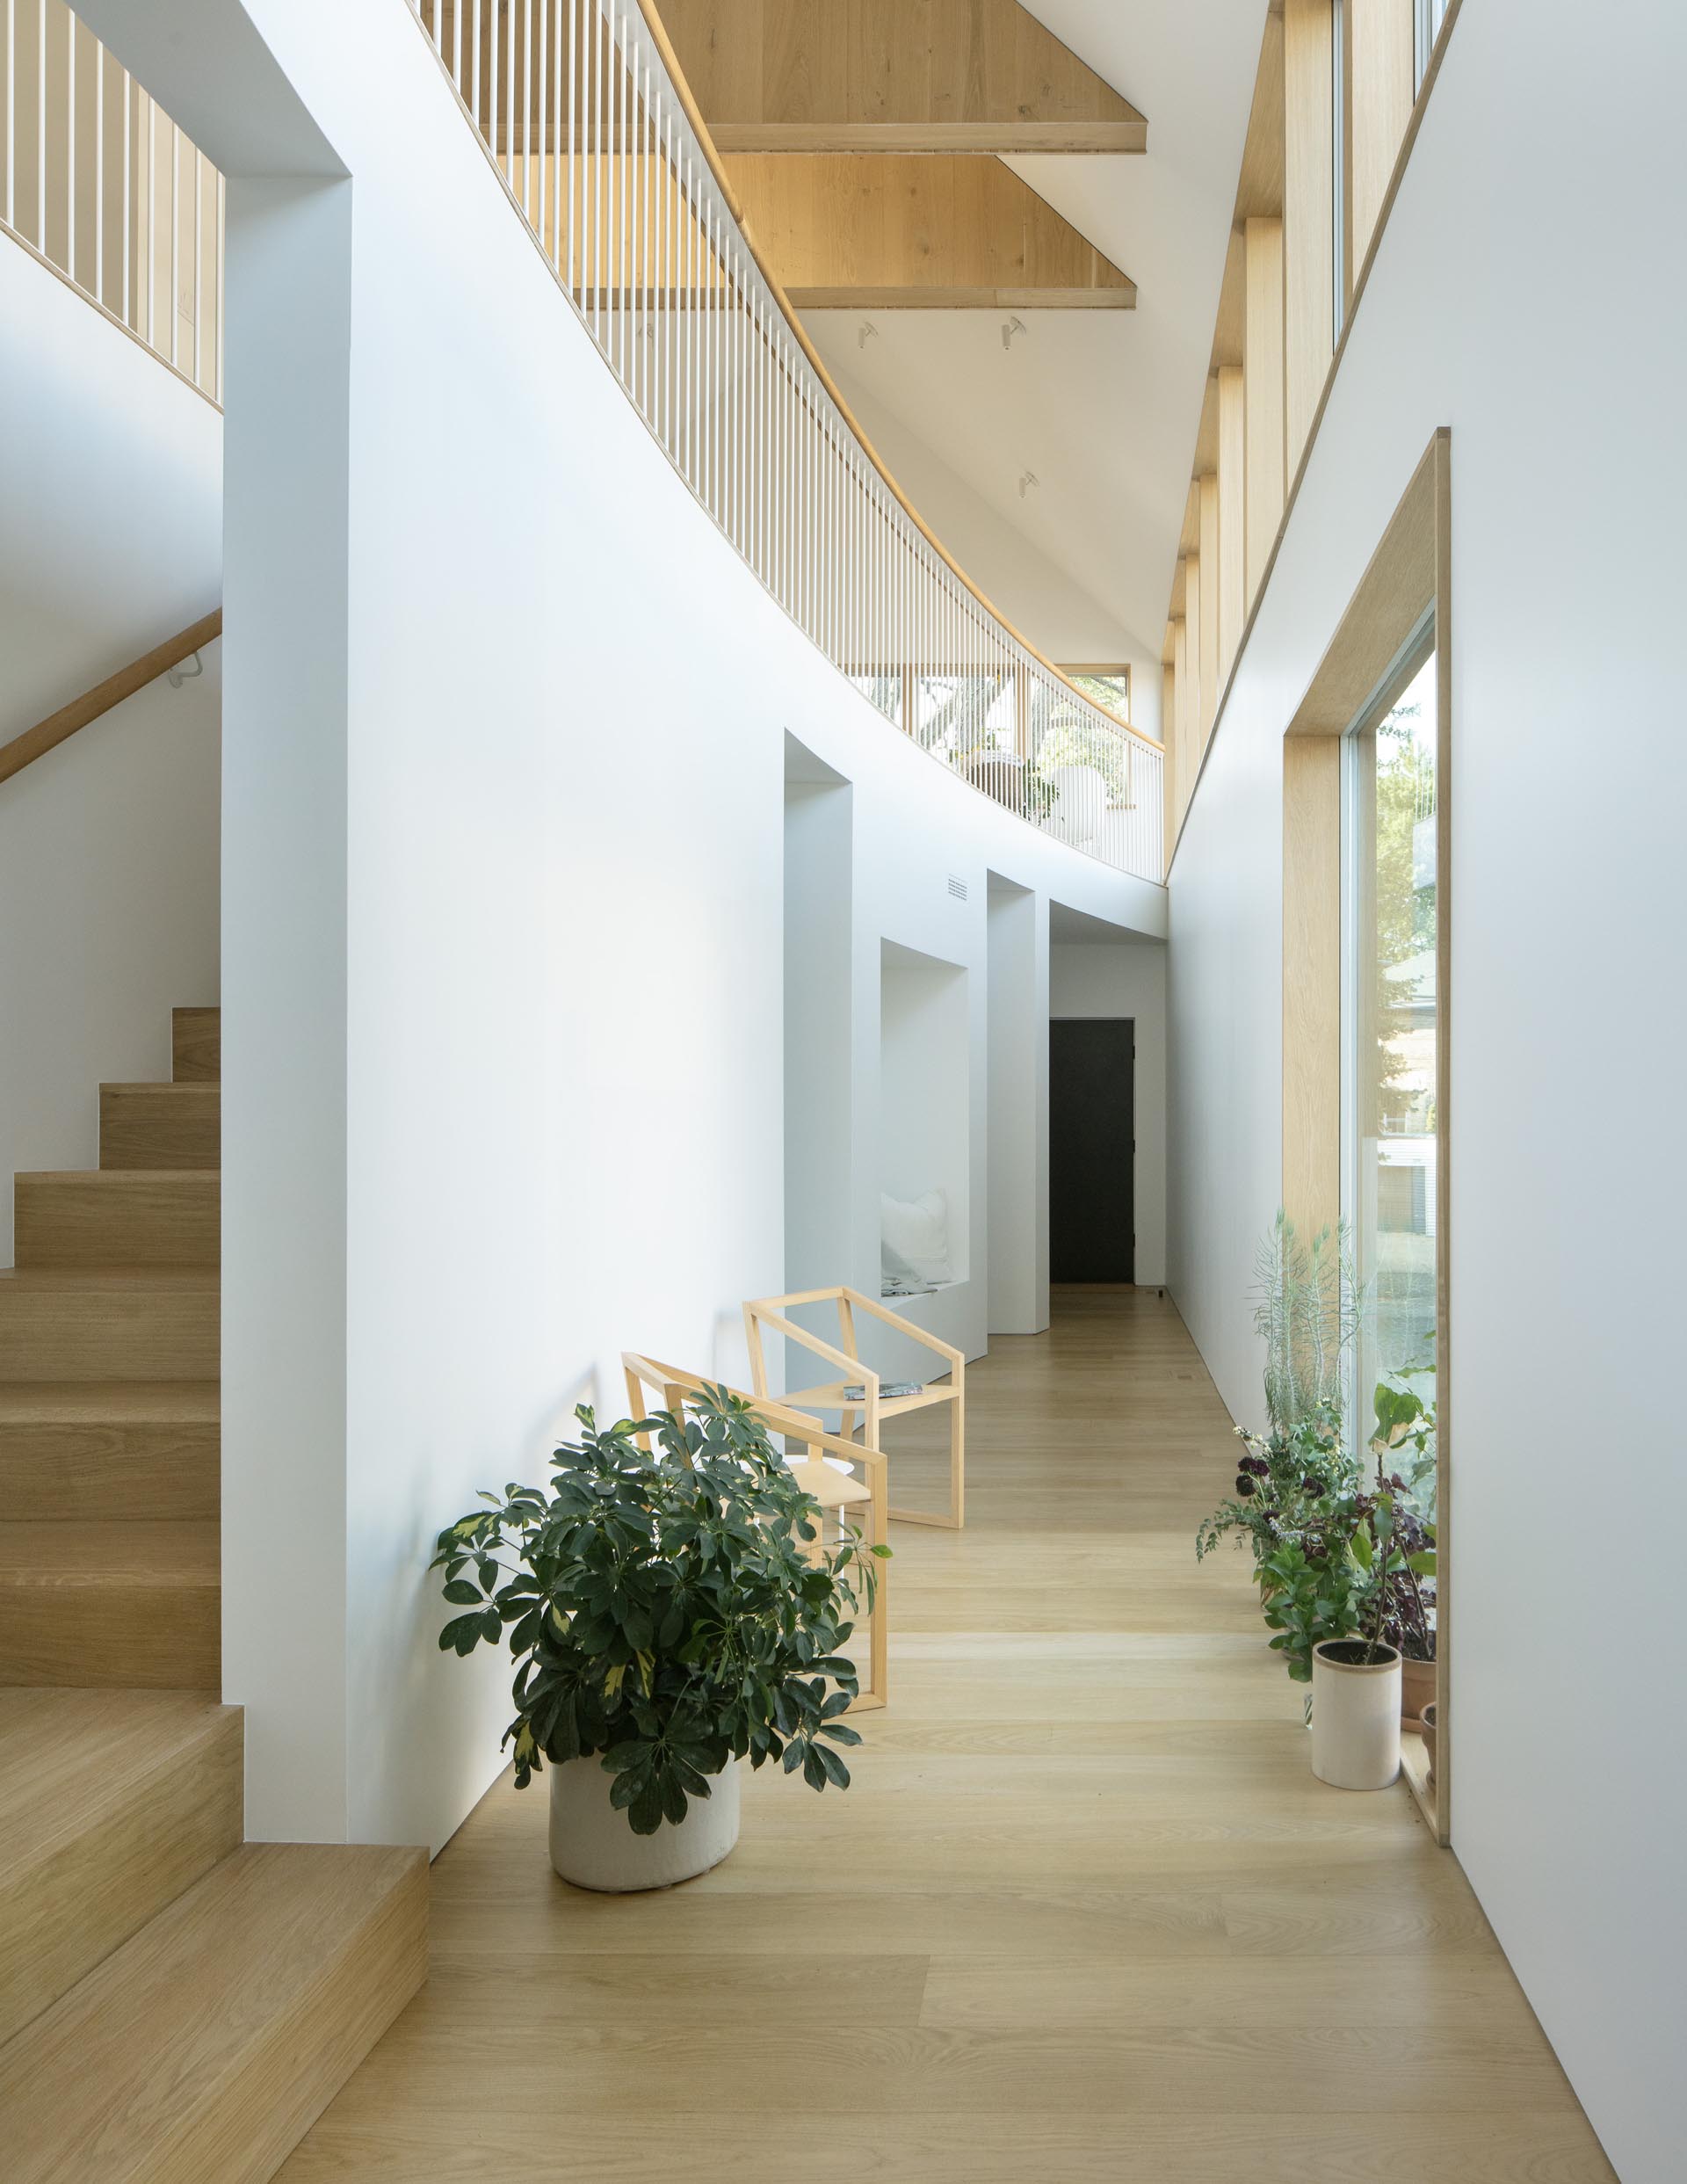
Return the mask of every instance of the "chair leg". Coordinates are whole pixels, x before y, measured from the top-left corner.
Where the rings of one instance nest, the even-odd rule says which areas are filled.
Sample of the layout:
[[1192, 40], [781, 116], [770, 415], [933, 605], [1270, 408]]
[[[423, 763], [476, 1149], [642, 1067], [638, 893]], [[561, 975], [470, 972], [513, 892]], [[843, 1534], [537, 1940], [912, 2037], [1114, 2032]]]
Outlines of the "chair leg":
[[[874, 1557], [872, 1562], [876, 1574], [877, 1588], [869, 1626], [869, 1672], [866, 1688], [858, 1691], [847, 1711], [851, 1713], [882, 1709], [887, 1702], [887, 1587], [888, 1563]], [[873, 1491], [864, 1550], [886, 1542], [888, 1533], [883, 1467], [875, 1467], [872, 1477]]]
[[962, 1528], [964, 1525], [965, 1477], [965, 1408], [964, 1388], [957, 1368], [957, 1386], [951, 1409], [951, 1520], [955, 1529]]
[[947, 1508], [941, 1512], [917, 1510], [893, 1506], [888, 1513], [893, 1521], [926, 1525], [941, 1528], [963, 1528], [964, 1523], [964, 1394], [958, 1387], [950, 1404], [951, 1417], [950, 1478]]

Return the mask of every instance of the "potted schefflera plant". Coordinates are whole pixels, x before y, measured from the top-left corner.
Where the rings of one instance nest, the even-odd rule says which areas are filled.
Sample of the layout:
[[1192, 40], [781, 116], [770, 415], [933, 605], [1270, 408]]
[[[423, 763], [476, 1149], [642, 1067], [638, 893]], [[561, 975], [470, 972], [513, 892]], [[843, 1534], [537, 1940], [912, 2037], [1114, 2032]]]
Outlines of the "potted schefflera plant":
[[440, 1648], [463, 1654], [507, 1639], [517, 1664], [509, 1731], [518, 1789], [551, 1764], [550, 1853], [556, 1872], [580, 1887], [614, 1891], [663, 1887], [705, 1871], [728, 1854], [739, 1834], [739, 1763], [778, 1760], [818, 1791], [850, 1783], [839, 1749], [861, 1740], [842, 1718], [858, 1688], [856, 1668], [841, 1650], [875, 1596], [875, 1556], [849, 1530], [834, 1548], [823, 1544], [820, 1506], [793, 1476], [749, 1404], [722, 1389], [710, 1389], [687, 1417], [664, 1414], [600, 1430], [583, 1406], [579, 1440], [555, 1450], [549, 1488], [512, 1484], [440, 1534], [432, 1567], [444, 1571], [445, 1600], [462, 1611], [440, 1631]]

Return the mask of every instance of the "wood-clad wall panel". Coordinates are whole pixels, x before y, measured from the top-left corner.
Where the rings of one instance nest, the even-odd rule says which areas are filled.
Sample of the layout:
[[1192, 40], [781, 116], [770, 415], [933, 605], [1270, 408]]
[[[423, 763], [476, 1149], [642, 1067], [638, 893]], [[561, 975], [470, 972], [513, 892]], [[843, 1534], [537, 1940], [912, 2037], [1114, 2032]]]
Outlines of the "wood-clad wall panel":
[[1220, 636], [1221, 615], [1221, 583], [1218, 477], [1213, 469], [1200, 477], [1200, 558], [1202, 572], [1200, 629], [1200, 700], [1197, 762], [1214, 722], [1220, 692]]
[[1340, 1217], [1340, 741], [1336, 736], [1286, 737], [1283, 767], [1283, 1204], [1303, 1235], [1310, 1236]]
[[1258, 593], [1284, 509], [1285, 489], [1283, 221], [1278, 218], [1257, 217], [1246, 223], [1246, 487], [1245, 593], [1249, 608]]
[[1293, 475], [1307, 439], [1333, 355], [1335, 265], [1333, 33], [1330, 0], [1285, 0], [1285, 171], [1284, 214], [1285, 371], [1287, 474]]
[[1225, 366], [1219, 372], [1220, 416], [1219, 469], [1220, 620], [1217, 684], [1220, 692], [1227, 683], [1240, 644], [1249, 598], [1246, 577], [1246, 444], [1244, 373], [1241, 366]]
[[1372, 238], [1402, 140], [1411, 119], [1415, 89], [1414, 0], [1344, 0], [1345, 156], [1346, 208], [1344, 224], [1346, 290], [1349, 297]]

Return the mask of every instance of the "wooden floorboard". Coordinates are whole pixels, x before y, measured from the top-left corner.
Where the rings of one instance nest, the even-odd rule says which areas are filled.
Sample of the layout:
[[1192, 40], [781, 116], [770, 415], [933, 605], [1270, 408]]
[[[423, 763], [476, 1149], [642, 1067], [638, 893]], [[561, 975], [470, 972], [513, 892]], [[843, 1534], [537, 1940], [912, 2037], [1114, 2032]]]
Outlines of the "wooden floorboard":
[[[1614, 2184], [1611, 2171], [1455, 1861], [1431, 1843], [1406, 1788], [1354, 1796], [1312, 1779], [1300, 1694], [1267, 1649], [1242, 1560], [1194, 1564], [1194, 1527], [1234, 1471], [1231, 1426], [1171, 1305], [1148, 1292], [1060, 1295], [1048, 1336], [998, 1339], [968, 1376], [968, 1526], [963, 1533], [894, 1527], [892, 1704], [864, 1718], [852, 1790], [818, 1797], [772, 1770], [746, 1779], [742, 1843], [713, 1873], [663, 1895], [612, 1899], [569, 1890], [547, 1868], [544, 1795], [496, 1787], [433, 1868], [431, 1977], [279, 2173], [286, 2184], [470, 2184], [508, 2176], [626, 2184], [680, 2175], [711, 2184]], [[911, 1417], [888, 1435], [897, 1498], [937, 1484], [939, 1427]]]

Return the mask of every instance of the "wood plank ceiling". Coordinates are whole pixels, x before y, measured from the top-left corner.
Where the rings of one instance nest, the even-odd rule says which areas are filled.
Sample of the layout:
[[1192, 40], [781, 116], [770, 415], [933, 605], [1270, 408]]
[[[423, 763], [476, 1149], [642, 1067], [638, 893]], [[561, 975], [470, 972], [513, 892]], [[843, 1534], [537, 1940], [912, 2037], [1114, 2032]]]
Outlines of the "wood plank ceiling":
[[1144, 152], [1145, 118], [1015, 0], [658, 0], [663, 22], [757, 241], [798, 308], [1131, 308], [1135, 284], [1002, 162], [1004, 154]]

